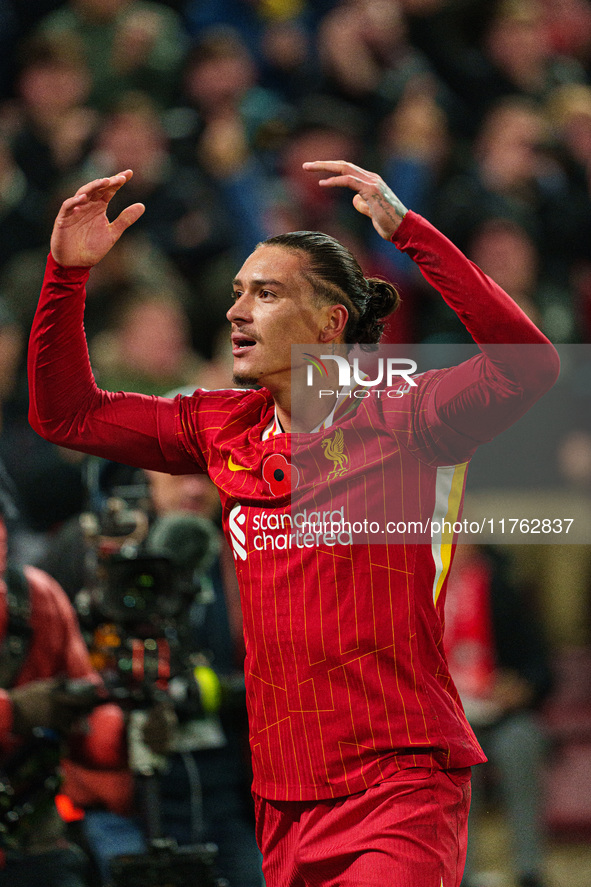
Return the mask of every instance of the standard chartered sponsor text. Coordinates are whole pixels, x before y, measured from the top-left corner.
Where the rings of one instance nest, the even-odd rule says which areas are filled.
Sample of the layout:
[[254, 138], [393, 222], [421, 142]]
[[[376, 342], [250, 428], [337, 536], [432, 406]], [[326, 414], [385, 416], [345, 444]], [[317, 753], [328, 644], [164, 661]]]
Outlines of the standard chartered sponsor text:
[[323, 544], [331, 546], [352, 544], [353, 540], [351, 534], [342, 529], [346, 523], [342, 509], [309, 512], [305, 510], [294, 514], [264, 510], [254, 515], [252, 525], [255, 535], [253, 540], [254, 548], [259, 551], [271, 549], [280, 550], [294, 547], [301, 548], [311, 548]]

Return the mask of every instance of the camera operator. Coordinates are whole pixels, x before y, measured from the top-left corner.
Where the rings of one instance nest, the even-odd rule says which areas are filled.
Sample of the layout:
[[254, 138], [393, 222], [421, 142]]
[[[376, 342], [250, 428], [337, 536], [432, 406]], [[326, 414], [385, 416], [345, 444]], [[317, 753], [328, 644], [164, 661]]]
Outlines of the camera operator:
[[[207, 664], [199, 669], [204, 711], [195, 716], [171, 718], [172, 701], [140, 704], [146, 719], [143, 731], [144, 742], [161, 758], [158, 768], [158, 819], [162, 835], [177, 842], [179, 847], [211, 842], [218, 846], [215, 869], [229, 880], [231, 887], [260, 887], [262, 880], [260, 855], [254, 833], [242, 666], [243, 651], [240, 605], [231, 552], [216, 525], [220, 506], [217, 491], [208, 478], [198, 475], [172, 476], [155, 472], [132, 472], [111, 462], [89, 468], [102, 474], [101, 493], [89, 496], [96, 504], [124, 492], [147, 513], [150, 529], [141, 553], [149, 549], [169, 555], [176, 572], [184, 573], [194, 562], [207, 594], [195, 589], [194, 598], [184, 605], [177, 622], [183, 623], [182, 655], [192, 661], [195, 654]], [[144, 782], [142, 774], [130, 780], [134, 757], [131, 723], [127, 725], [129, 764], [126, 773], [114, 770], [107, 776], [67, 762], [65, 792], [86, 811], [83, 827], [87, 842], [105, 883], [110, 881], [113, 860], [126, 854], [147, 854], [152, 836], [141, 811], [137, 790]], [[61, 565], [69, 564], [80, 574], [65, 551], [75, 555], [81, 548], [72, 524], [53, 541], [52, 552], [61, 551]], [[116, 743], [118, 727], [113, 720], [113, 729], [94, 731], [93, 743], [102, 743], [104, 761], [110, 756], [109, 743]], [[199, 518], [206, 528], [205, 538], [195, 544], [194, 524]], [[168, 607], [174, 595], [172, 589], [167, 599]], [[107, 477], [108, 491], [103, 489]]]
[[[204, 835], [219, 846], [219, 867], [233, 887], [259, 887], [262, 882], [261, 859], [255, 839], [253, 806], [250, 785], [252, 778], [248, 745], [248, 729], [245, 698], [239, 693], [227, 695], [220, 714], [226, 742], [222, 745], [206, 744], [193, 752], [192, 758], [199, 773]], [[196, 613], [193, 619], [194, 648], [207, 651], [213, 666], [223, 685], [243, 687], [243, 664], [244, 652], [240, 601], [233, 554], [219, 530], [219, 551], [208, 573], [214, 589], [213, 601], [205, 610], [201, 621]], [[218, 526], [221, 508], [217, 490], [208, 477], [201, 475], [171, 475], [158, 472], [147, 472], [154, 513], [160, 517], [184, 510], [207, 518]], [[167, 776], [163, 783], [163, 814], [166, 823], [181, 836], [187, 833], [189, 801], [185, 763], [177, 753], [169, 757]]]
[[[9, 526], [16, 511], [7, 480], [0, 474], [0, 887], [86, 887], [87, 860], [81, 849], [68, 840], [65, 825], [56, 808], [55, 795], [59, 787], [59, 763], [67, 744], [84, 718], [97, 703], [101, 681], [93, 669], [79, 627], [77, 617], [64, 591], [50, 575], [32, 566], [16, 567], [8, 563]], [[81, 737], [80, 750], [83, 754], [84, 743]]]

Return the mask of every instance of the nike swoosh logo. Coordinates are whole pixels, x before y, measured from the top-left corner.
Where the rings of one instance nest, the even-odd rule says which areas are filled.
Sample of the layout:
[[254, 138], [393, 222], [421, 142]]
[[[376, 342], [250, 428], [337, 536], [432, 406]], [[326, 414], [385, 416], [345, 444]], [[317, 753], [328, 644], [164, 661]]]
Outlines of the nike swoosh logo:
[[230, 470], [234, 472], [238, 471], [247, 470], [248, 470], [246, 467], [235, 463], [233, 460], [231, 454], [230, 456], [227, 463]]

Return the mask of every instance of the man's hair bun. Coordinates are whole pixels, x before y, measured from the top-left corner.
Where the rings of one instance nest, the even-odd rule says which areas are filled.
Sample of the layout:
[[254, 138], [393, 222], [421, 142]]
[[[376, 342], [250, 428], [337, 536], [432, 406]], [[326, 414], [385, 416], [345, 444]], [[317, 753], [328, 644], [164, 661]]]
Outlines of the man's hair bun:
[[399, 307], [400, 301], [399, 293], [391, 283], [377, 278], [367, 278], [368, 297], [365, 308], [358, 318], [353, 334], [352, 341], [364, 344], [378, 344], [383, 333], [387, 317]]

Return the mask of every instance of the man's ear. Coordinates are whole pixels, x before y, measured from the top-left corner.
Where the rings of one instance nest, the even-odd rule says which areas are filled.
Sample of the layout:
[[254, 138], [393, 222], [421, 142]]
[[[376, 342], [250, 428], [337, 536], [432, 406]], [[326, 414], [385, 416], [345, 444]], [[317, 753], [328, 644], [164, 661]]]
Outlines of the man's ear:
[[341, 341], [348, 321], [349, 313], [346, 307], [340, 303], [327, 307], [325, 324], [320, 333], [320, 341], [327, 343], [337, 340]]

